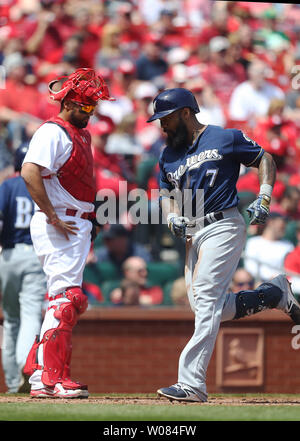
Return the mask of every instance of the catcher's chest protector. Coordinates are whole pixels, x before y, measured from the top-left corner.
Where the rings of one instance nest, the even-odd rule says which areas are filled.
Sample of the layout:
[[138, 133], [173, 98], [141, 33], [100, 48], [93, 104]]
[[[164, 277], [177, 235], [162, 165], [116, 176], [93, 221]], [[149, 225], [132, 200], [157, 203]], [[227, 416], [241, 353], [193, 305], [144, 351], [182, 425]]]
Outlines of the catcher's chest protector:
[[95, 184], [93, 176], [93, 159], [91, 147], [91, 138], [89, 132], [84, 129], [79, 129], [69, 123], [58, 117], [55, 117], [45, 122], [58, 124], [67, 134], [71, 139], [73, 146], [71, 156], [59, 170], [57, 175], [61, 185], [74, 197], [78, 200], [93, 203], [95, 198]]

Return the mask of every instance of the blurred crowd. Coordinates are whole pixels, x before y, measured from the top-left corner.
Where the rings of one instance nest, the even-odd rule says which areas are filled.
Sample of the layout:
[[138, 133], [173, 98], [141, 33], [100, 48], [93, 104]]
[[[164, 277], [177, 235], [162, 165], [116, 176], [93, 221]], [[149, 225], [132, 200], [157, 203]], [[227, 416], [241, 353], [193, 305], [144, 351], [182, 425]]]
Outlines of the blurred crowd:
[[[253, 284], [266, 280], [284, 270], [289, 274], [300, 296], [300, 143], [300, 5], [292, 4], [199, 0], [134, 0], [130, 1], [88, 0], [2, 0], [0, 4], [0, 182], [12, 175], [14, 151], [21, 145], [29, 142], [32, 135], [43, 121], [58, 113], [59, 107], [48, 98], [48, 82], [60, 76], [67, 75], [81, 67], [92, 67], [104, 78], [115, 101], [101, 101], [88, 127], [91, 132], [97, 190], [111, 189], [118, 199], [142, 188], [149, 195], [145, 202], [149, 215], [158, 210], [158, 203], [151, 190], [158, 188], [158, 158], [165, 143], [158, 123], [146, 124], [147, 119], [152, 112], [152, 100], [159, 91], [172, 87], [186, 87], [195, 94], [201, 110], [197, 116], [200, 122], [241, 129], [275, 157], [278, 172], [272, 200], [271, 215], [265, 228], [248, 226], [249, 236], [240, 266]], [[164, 304], [166, 294], [172, 304], [184, 305], [185, 289], [182, 283], [184, 246], [181, 241], [172, 238], [164, 224], [133, 225], [127, 212], [117, 212], [119, 226], [106, 226], [97, 238], [88, 260], [89, 275], [98, 270], [103, 262], [108, 262], [117, 269], [112, 279], [121, 283], [105, 294], [112, 304]], [[242, 214], [259, 191], [259, 182], [256, 170], [242, 168], [238, 186]], [[178, 279], [173, 287], [166, 279], [164, 285], [147, 284], [147, 264], [161, 262], [176, 266]], [[101, 281], [94, 283], [99, 274], [86, 279], [86, 290], [96, 304], [104, 301]], [[129, 276], [135, 273], [144, 276], [139, 279]]]

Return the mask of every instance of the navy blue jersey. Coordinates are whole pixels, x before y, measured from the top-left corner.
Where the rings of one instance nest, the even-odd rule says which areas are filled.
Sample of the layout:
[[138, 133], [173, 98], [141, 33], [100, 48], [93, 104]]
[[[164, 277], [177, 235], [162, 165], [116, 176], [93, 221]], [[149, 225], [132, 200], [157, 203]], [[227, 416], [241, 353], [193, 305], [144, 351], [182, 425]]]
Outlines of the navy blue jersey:
[[[213, 125], [208, 125], [204, 131], [188, 149], [177, 151], [168, 146], [163, 151], [159, 159], [160, 171], [160, 188], [169, 190], [176, 189], [183, 190], [187, 188], [191, 189], [193, 204], [196, 203], [196, 189], [202, 189], [204, 196], [204, 215], [212, 212], [221, 211], [238, 205], [239, 200], [237, 194], [236, 185], [239, 175], [241, 165], [250, 166], [263, 155], [264, 151], [257, 143], [246, 136], [242, 131], [234, 129], [226, 129]], [[193, 214], [200, 211], [193, 206]]]
[[3, 248], [13, 248], [15, 244], [19, 243], [32, 244], [30, 232], [30, 223], [34, 210], [34, 205], [31, 197], [29, 194], [24, 181], [21, 175], [5, 180], [0, 187], [0, 208], [3, 218], [3, 226], [0, 238], [0, 242]]

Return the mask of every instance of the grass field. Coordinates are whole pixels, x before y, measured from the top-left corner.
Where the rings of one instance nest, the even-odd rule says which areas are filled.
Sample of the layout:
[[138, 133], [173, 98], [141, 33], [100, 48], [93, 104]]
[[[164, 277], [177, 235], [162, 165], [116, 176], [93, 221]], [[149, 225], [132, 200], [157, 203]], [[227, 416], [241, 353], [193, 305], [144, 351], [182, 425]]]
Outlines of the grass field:
[[27, 395], [17, 394], [8, 396], [3, 394], [0, 397], [0, 421], [300, 421], [300, 395], [212, 395], [207, 403], [171, 403], [165, 399], [157, 400], [154, 395], [128, 396], [115, 396], [91, 395], [89, 400], [72, 400], [30, 399]]

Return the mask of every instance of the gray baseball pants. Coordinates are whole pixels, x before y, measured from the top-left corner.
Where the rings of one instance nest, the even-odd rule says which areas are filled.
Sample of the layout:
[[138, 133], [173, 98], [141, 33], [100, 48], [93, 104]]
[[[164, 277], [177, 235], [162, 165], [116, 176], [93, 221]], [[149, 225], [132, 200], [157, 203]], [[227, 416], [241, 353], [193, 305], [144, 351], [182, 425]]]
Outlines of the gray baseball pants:
[[186, 254], [185, 277], [190, 306], [195, 313], [195, 329], [193, 335], [180, 355], [178, 373], [178, 381], [192, 387], [202, 400], [207, 401], [206, 380], [206, 372], [213, 350], [221, 321], [230, 320], [235, 316], [235, 295], [226, 295], [233, 276], [239, 262], [246, 238], [246, 226], [243, 218], [236, 207], [224, 211], [224, 219], [209, 225], [195, 233], [186, 243]]
[[4, 249], [0, 256], [0, 287], [2, 295], [3, 319], [2, 363], [5, 377], [5, 381], [9, 392], [17, 392], [20, 385], [21, 377], [21, 371], [25, 364], [27, 356], [36, 336], [40, 332], [42, 317], [42, 310], [44, 298], [47, 291], [46, 282], [46, 278], [32, 245], [22, 244], [18, 244], [12, 249]]

